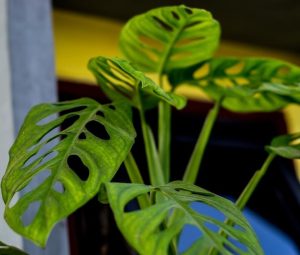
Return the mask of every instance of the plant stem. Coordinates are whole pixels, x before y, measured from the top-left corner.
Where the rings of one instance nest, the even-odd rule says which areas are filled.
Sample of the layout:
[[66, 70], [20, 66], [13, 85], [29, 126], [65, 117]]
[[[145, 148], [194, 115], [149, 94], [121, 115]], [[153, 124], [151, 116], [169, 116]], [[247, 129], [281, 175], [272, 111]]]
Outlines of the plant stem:
[[269, 154], [263, 165], [260, 169], [256, 171], [246, 186], [237, 200], [235, 204], [240, 210], [244, 209], [245, 206], [260, 181], [265, 174], [269, 167], [269, 166], [275, 157], [276, 155], [272, 153], [270, 154]]
[[[165, 181], [169, 183], [170, 175], [170, 156], [171, 134], [171, 106], [167, 103], [163, 101], [161, 101], [160, 103], [159, 101], [158, 122], [158, 145], [159, 157], [164, 175]], [[159, 80], [159, 84], [162, 88], [163, 86], [162, 75], [161, 74]]]
[[165, 184], [164, 176], [162, 170], [154, 138], [151, 128], [150, 128], [145, 119], [144, 113], [143, 110], [139, 110], [140, 114], [141, 125], [142, 129], [145, 147], [146, 154], [149, 173], [150, 176], [150, 180], [152, 185], [157, 186]]
[[[241, 210], [243, 210], [250, 198], [260, 181], [263, 177], [267, 171], [271, 163], [276, 156], [275, 154], [271, 153], [271, 155], [270, 153], [260, 169], [256, 171], [248, 183], [235, 203], [236, 206]], [[211, 248], [208, 255], [216, 255], [219, 253], [218, 252], [215, 248]], [[225, 219], [225, 224], [229, 226], [233, 226], [234, 222], [229, 219]], [[227, 238], [227, 234], [222, 230], [218, 232], [220, 233], [219, 234]]]
[[[144, 182], [139, 169], [133, 156], [131, 152], [130, 152], [124, 162], [127, 172], [132, 183], [137, 183], [144, 184]], [[146, 195], [142, 195], [144, 196], [140, 196], [137, 198], [141, 209], [146, 208], [150, 206], [150, 201], [148, 196]]]
[[216, 102], [214, 106], [209, 112], [205, 120], [204, 124], [200, 133], [187, 167], [184, 174], [183, 180], [186, 182], [191, 183], [195, 183], [199, 170], [208, 141], [213, 127], [217, 117], [220, 109], [221, 99]]

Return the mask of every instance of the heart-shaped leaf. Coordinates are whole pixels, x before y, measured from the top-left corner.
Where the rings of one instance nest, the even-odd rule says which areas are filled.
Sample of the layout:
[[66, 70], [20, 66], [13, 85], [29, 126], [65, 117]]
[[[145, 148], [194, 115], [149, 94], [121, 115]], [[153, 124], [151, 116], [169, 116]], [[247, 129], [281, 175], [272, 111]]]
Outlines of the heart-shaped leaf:
[[0, 255], [27, 255], [26, 253], [19, 249], [5, 244], [0, 241]]
[[[228, 255], [231, 254], [263, 254], [255, 235], [249, 224], [232, 202], [225, 199], [194, 185], [178, 181], [161, 186], [156, 187], [137, 184], [109, 183], [105, 184], [107, 189], [108, 198], [118, 226], [126, 239], [140, 254], [146, 255], [150, 254], [163, 255], [167, 255], [171, 241], [178, 235], [186, 224], [192, 225], [199, 229], [207, 242], [204, 247], [215, 247], [222, 254]], [[154, 193], [160, 198], [158, 202], [144, 209], [130, 212], [125, 212], [125, 207], [129, 202], [146, 193]], [[194, 201], [199, 201], [219, 211], [223, 216], [233, 221], [236, 227], [230, 226], [208, 215], [200, 214], [192, 209], [189, 204]], [[172, 213], [176, 209], [181, 213], [181, 217], [167, 227], [163, 227]], [[221, 228], [229, 237], [228, 239], [218, 233]], [[195, 250], [193, 244], [189, 249]], [[190, 252], [184, 251], [188, 254], [194, 254]], [[231, 240], [237, 241], [239, 245], [235, 242]]]
[[121, 32], [120, 43], [120, 47], [125, 56], [141, 70], [151, 72], [157, 72], [163, 74], [167, 73], [176, 68], [185, 68], [210, 58], [213, 54], [218, 46], [220, 34], [220, 28], [218, 22], [214, 20], [210, 13], [204, 10], [194, 8], [190, 8], [183, 5], [177, 6], [163, 7], [151, 10], [143, 14], [136, 16], [129, 20]]
[[200, 88], [209, 95], [213, 100], [218, 100], [223, 97], [222, 106], [232, 111], [243, 112], [266, 111], [272, 111], [280, 109], [290, 103], [300, 103], [300, 68], [291, 64], [282, 61], [269, 59], [247, 58], [216, 58], [209, 61], [201, 63], [185, 70], [175, 70], [170, 76], [170, 81], [173, 85], [177, 86], [184, 83], [193, 85]]
[[[48, 236], [55, 223], [67, 216], [96, 195], [99, 190], [101, 183], [110, 181], [130, 150], [135, 138], [135, 132], [130, 119], [130, 109], [123, 104], [102, 105], [93, 100], [84, 98], [82, 99], [54, 104], [41, 104], [34, 107], [28, 114], [16, 140], [10, 151], [10, 158], [8, 167], [2, 181], [2, 193], [6, 205], [5, 212], [6, 221], [15, 231], [30, 239], [39, 245], [44, 246]], [[23, 188], [23, 196], [15, 203], [14, 195]], [[30, 220], [24, 216], [30, 213]]]
[[268, 151], [275, 154], [285, 158], [294, 159], [300, 159], [300, 133], [296, 133], [294, 134], [282, 135], [274, 138], [272, 141], [270, 146], [266, 146], [267, 151]]
[[157, 104], [159, 100], [163, 100], [179, 109], [183, 108], [185, 106], [186, 102], [185, 98], [174, 94], [170, 92], [166, 92], [149, 78], [147, 77], [141, 72], [132, 67], [128, 61], [117, 58], [112, 58], [98, 57], [90, 60], [89, 64], [89, 68], [93, 73], [102, 89], [111, 100], [124, 100], [133, 106], [139, 109], [142, 108], [150, 108]]

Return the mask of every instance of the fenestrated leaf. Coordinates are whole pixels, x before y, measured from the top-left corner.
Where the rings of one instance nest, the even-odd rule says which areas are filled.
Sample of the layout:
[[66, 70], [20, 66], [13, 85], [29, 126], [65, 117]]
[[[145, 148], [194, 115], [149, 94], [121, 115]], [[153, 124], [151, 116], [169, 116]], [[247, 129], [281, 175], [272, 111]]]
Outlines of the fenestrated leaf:
[[248, 58], [229, 58], [223, 57], [221, 58], [214, 58], [209, 61], [201, 63], [185, 70], [175, 70], [170, 76], [170, 80], [173, 85], [177, 86], [184, 83], [193, 85], [198, 87], [208, 94], [212, 99], [217, 100], [223, 97], [222, 106], [232, 111], [242, 112], [265, 111], [272, 111], [280, 109], [290, 103], [300, 103], [300, 68], [291, 64], [282, 61], [270, 59]]
[[[205, 248], [209, 245], [216, 248], [220, 253], [226, 255], [233, 254], [263, 254], [253, 231], [248, 223], [234, 204], [227, 200], [192, 184], [188, 184], [179, 181], [156, 187], [139, 184], [107, 183], [106, 185], [108, 197], [111, 206], [118, 226], [126, 239], [140, 254], [145, 255], [155, 254], [158, 255], [167, 255], [170, 243], [181, 231], [185, 224], [190, 224], [196, 226], [202, 233], [207, 242]], [[153, 192], [160, 197], [159, 201], [147, 208], [131, 212], [125, 212], [125, 207], [127, 203], [139, 196], [148, 192]], [[231, 219], [237, 227], [230, 226], [208, 215], [201, 214], [193, 210], [189, 204], [194, 201], [199, 201], [220, 211], [225, 217]], [[166, 222], [174, 209], [180, 211], [181, 216], [166, 228], [162, 227], [164, 222]], [[236, 240], [246, 248], [242, 249], [235, 244], [218, 233], [219, 228], [223, 229], [228, 236]], [[215, 231], [210, 228], [210, 224], [218, 227]]]
[[296, 134], [291, 134], [283, 135], [276, 137], [273, 139], [270, 146], [266, 146], [267, 151], [271, 153], [275, 153], [275, 154], [285, 158], [294, 159], [300, 159], [300, 133], [294, 133]]
[[129, 20], [121, 32], [120, 41], [120, 47], [125, 56], [143, 71], [164, 73], [168, 73], [175, 68], [185, 68], [210, 58], [213, 54], [218, 46], [220, 34], [220, 28], [218, 22], [214, 20], [211, 14], [205, 10], [194, 8], [190, 8], [183, 5], [175, 6], [163, 7], [151, 10], [143, 14], [136, 16]]
[[112, 58], [98, 57], [90, 60], [88, 67], [92, 71], [96, 78], [99, 85], [109, 98], [113, 100], [124, 100], [133, 106], [139, 109], [142, 107], [146, 108], [150, 108], [157, 104], [160, 99], [174, 106], [179, 109], [183, 108], [187, 101], [182, 97], [170, 92], [166, 92], [149, 78], [139, 71], [132, 67], [128, 61], [117, 58]]
[[[8, 167], [2, 181], [2, 193], [6, 205], [5, 212], [6, 221], [15, 231], [30, 239], [39, 245], [44, 246], [47, 238], [55, 223], [67, 216], [96, 195], [99, 190], [101, 183], [110, 181], [130, 150], [135, 138], [135, 132], [131, 122], [129, 106], [124, 104], [102, 105], [91, 99], [83, 98], [83, 99], [53, 104], [41, 104], [34, 107], [28, 114], [16, 140], [10, 151], [10, 158]], [[32, 216], [31, 222], [24, 222], [23, 217], [31, 206], [37, 210]], [[24, 188], [23, 196], [14, 204], [13, 198], [15, 194]], [[30, 189], [27, 184], [36, 181], [37, 176], [45, 179]]]
[[12, 246], [7, 245], [5, 244], [0, 241], [0, 255], [27, 255], [26, 253], [19, 249]]

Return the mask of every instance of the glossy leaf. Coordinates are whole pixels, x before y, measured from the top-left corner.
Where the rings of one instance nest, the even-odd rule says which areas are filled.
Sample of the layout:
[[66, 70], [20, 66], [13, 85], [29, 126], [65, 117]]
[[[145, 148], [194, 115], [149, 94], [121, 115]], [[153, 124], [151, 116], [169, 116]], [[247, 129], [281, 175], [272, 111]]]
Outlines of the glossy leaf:
[[185, 68], [210, 58], [215, 51], [218, 45], [220, 34], [220, 28], [218, 22], [214, 20], [210, 13], [204, 10], [194, 8], [190, 8], [183, 5], [177, 6], [163, 7], [151, 10], [143, 14], [136, 16], [129, 20], [121, 32], [120, 41], [120, 48], [125, 56], [142, 70], [150, 72], [167, 73], [176, 68]]
[[117, 58], [112, 58], [98, 57], [90, 60], [89, 64], [89, 68], [93, 73], [102, 89], [111, 100], [124, 100], [133, 106], [140, 109], [141, 107], [150, 108], [156, 105], [159, 100], [162, 100], [174, 106], [179, 109], [184, 108], [186, 101], [183, 97], [174, 94], [170, 92], [166, 92], [150, 79], [141, 72], [132, 67], [128, 61]]
[[3, 243], [0, 240], [0, 255], [26, 255], [26, 253], [19, 249], [12, 246], [7, 245]]
[[291, 134], [279, 136], [274, 138], [271, 143], [271, 145], [266, 147], [267, 151], [268, 151], [282, 157], [292, 159], [300, 159], [300, 133], [294, 133], [296, 134]]
[[177, 86], [184, 83], [190, 84], [198, 87], [208, 94], [212, 99], [217, 100], [223, 97], [222, 106], [232, 111], [243, 112], [268, 111], [272, 111], [280, 109], [290, 103], [300, 103], [300, 68], [291, 64], [282, 61], [270, 59], [246, 58], [225, 58], [216, 58], [209, 61], [198, 64], [188, 69], [174, 71], [170, 76], [171, 83]]
[[[101, 183], [110, 181], [130, 150], [135, 138], [135, 132], [130, 119], [130, 109], [123, 104], [102, 105], [93, 100], [84, 98], [82, 99], [54, 104], [41, 104], [34, 107], [28, 114], [16, 140], [10, 151], [10, 158], [8, 167], [2, 181], [2, 193], [6, 205], [5, 212], [6, 221], [15, 231], [30, 239], [39, 245], [44, 246], [48, 236], [55, 223], [67, 216], [96, 195], [99, 190]], [[30, 222], [25, 222], [24, 217], [30, 207], [35, 211]], [[14, 199], [15, 193], [23, 189], [23, 195], [15, 204]], [[30, 182], [34, 185], [31, 189], [27, 186]], [[39, 177], [44, 180], [37, 183]]]
[[[145, 255], [153, 254], [160, 255], [167, 255], [170, 243], [181, 231], [185, 224], [190, 224], [198, 228], [202, 233], [207, 242], [205, 244], [206, 250], [208, 245], [216, 247], [219, 252], [226, 255], [233, 254], [263, 254], [256, 238], [250, 226], [239, 210], [229, 201], [192, 184], [188, 184], [179, 181], [160, 186], [154, 187], [141, 184], [106, 183], [108, 198], [111, 206], [118, 226], [126, 239], [140, 254]], [[230, 219], [235, 223], [237, 227], [228, 226], [223, 222], [216, 219], [208, 215], [200, 214], [192, 209], [189, 205], [194, 201], [199, 201], [219, 211], [225, 217]], [[147, 193], [153, 193], [160, 198], [156, 203], [144, 209], [126, 213], [125, 208], [128, 203], [139, 196]], [[166, 222], [174, 209], [180, 211], [181, 215], [178, 219], [166, 228], [162, 227], [164, 222]], [[241, 249], [235, 244], [218, 233], [219, 228], [223, 229], [229, 236], [240, 243], [246, 249]], [[185, 254], [192, 254], [195, 249], [193, 245], [189, 248], [191, 252], [185, 250]], [[213, 231], [211, 225], [215, 227]]]

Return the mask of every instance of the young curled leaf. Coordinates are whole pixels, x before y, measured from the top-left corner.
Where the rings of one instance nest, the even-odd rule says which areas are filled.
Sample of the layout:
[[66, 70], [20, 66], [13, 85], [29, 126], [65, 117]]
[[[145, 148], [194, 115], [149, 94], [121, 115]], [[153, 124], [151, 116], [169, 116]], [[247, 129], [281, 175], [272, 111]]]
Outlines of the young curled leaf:
[[214, 19], [210, 13], [204, 10], [195, 8], [190, 8], [183, 5], [177, 6], [162, 7], [151, 10], [143, 14], [136, 16], [129, 20], [121, 32], [120, 41], [120, 47], [124, 55], [131, 61], [137, 65], [139, 69], [148, 72], [157, 72], [163, 74], [167, 74], [172, 70], [178, 68], [185, 68], [205, 60], [211, 58], [219, 43], [220, 29], [219, 23]]
[[[109, 201], [119, 228], [129, 243], [142, 255], [148, 255], [152, 254], [161, 255], [165, 255], [169, 254], [169, 250], [172, 240], [180, 234], [184, 226], [188, 224], [194, 226], [200, 231], [202, 236], [182, 254], [194, 254], [196, 248], [203, 245], [208, 249], [214, 247], [222, 254], [229, 255], [236, 254], [251, 255], [261, 255], [263, 253], [255, 235], [249, 224], [235, 205], [231, 202], [206, 190], [194, 185], [185, 183], [180, 181], [176, 181], [162, 186], [149, 186], [141, 184], [111, 183], [105, 183]], [[230, 219], [236, 225], [234, 227], [208, 215], [199, 213], [191, 208], [190, 203], [196, 201], [200, 202], [218, 211], [226, 218]], [[148, 207], [129, 212], [125, 210], [127, 204], [138, 197], [151, 192], [151, 197], [158, 197], [157, 201]], [[176, 221], [169, 221], [170, 217], [175, 210], [179, 211], [181, 217], [176, 218]], [[219, 234], [218, 230], [222, 230], [228, 235], [228, 239]], [[202, 242], [204, 237], [205, 243]]]
[[[102, 105], [92, 99], [82, 98], [82, 99], [52, 104], [41, 104], [32, 108], [25, 119], [18, 136], [10, 151], [10, 160], [1, 184], [3, 198], [6, 205], [5, 210], [5, 219], [12, 229], [40, 246], [44, 246], [52, 229], [57, 222], [69, 215], [96, 195], [102, 183], [111, 180], [133, 145], [135, 137], [135, 131], [131, 122], [129, 106], [124, 104]], [[22, 191], [18, 200], [14, 201], [15, 196], [18, 191]]]
[[266, 150], [269, 152], [285, 158], [294, 159], [300, 159], [300, 133], [294, 133], [296, 134], [291, 134], [283, 135], [276, 137], [272, 140], [271, 145], [267, 146], [266, 145]]
[[162, 100], [174, 106], [178, 109], [184, 108], [186, 101], [183, 97], [170, 92], [166, 92], [153, 81], [142, 73], [134, 68], [128, 61], [117, 58], [96, 57], [90, 60], [88, 67], [92, 71], [96, 78], [100, 87], [109, 98], [113, 100], [121, 100], [125, 101], [138, 109], [143, 108], [147, 109], [157, 105], [158, 101]]
[[237, 112], [247, 112], [274, 111], [282, 108], [291, 103], [300, 103], [300, 68], [294, 65], [282, 61], [270, 59], [248, 58], [221, 57], [212, 59], [208, 61], [200, 63], [187, 69], [176, 70], [170, 74], [170, 83], [176, 86], [183, 84], [189, 84], [198, 87], [210, 96], [214, 100], [220, 100], [222, 97], [222, 106], [229, 110]]

